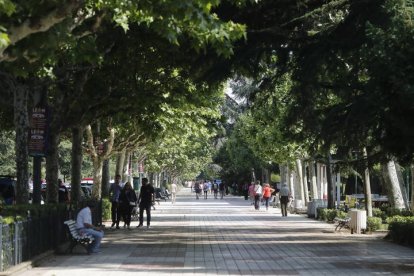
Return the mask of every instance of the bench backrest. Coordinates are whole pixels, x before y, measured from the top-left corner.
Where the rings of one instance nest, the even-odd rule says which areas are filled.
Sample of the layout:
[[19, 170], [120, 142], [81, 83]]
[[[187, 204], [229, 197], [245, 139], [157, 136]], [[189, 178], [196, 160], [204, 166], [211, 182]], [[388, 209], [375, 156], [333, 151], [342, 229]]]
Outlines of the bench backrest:
[[79, 240], [87, 238], [91, 240], [92, 241], [94, 240], [93, 236], [87, 235], [83, 235], [81, 236], [78, 231], [76, 227], [76, 221], [72, 220], [68, 220], [64, 222], [68, 227], [69, 231], [71, 235], [74, 239]]

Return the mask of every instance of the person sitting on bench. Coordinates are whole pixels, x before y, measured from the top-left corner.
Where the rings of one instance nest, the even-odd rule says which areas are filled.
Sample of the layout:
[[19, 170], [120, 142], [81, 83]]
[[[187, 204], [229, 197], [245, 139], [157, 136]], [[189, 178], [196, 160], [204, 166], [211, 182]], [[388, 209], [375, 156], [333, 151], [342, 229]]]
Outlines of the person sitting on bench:
[[103, 230], [99, 227], [92, 225], [92, 215], [91, 211], [95, 206], [95, 202], [88, 202], [86, 207], [80, 210], [77, 216], [76, 225], [78, 231], [81, 236], [86, 234], [94, 237], [94, 241], [89, 245], [88, 250], [88, 254], [95, 253], [99, 253], [100, 244], [104, 234]]

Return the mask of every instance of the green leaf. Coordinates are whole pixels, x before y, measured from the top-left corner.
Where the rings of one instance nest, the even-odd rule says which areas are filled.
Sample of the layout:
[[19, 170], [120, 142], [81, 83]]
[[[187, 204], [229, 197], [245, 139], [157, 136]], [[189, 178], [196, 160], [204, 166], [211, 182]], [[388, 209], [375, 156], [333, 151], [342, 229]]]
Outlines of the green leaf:
[[9, 0], [0, 0], [0, 14], [6, 14], [7, 16], [11, 16], [16, 10], [16, 6]]
[[10, 43], [10, 41], [8, 35], [5, 33], [0, 32], [0, 47], [5, 47], [9, 45]]

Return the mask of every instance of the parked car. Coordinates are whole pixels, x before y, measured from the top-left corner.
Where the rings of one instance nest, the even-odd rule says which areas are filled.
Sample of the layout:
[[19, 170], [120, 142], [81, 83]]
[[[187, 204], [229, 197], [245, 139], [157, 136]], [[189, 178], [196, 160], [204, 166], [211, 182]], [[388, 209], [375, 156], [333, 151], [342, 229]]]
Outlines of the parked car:
[[92, 195], [92, 190], [91, 186], [87, 185], [81, 185], [81, 195], [82, 199], [90, 199]]
[[[33, 202], [33, 193], [31, 192], [29, 192], [29, 204], [32, 204]], [[41, 199], [40, 204], [43, 205], [45, 203], [43, 195], [41, 195]]]

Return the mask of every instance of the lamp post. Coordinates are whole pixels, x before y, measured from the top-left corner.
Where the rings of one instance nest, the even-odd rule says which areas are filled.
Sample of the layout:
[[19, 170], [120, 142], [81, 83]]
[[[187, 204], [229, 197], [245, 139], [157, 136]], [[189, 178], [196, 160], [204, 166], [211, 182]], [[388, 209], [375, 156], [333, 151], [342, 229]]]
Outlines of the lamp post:
[[355, 172], [355, 194], [357, 194], [357, 175]]
[[252, 168], [252, 182], [256, 182], [256, 179], [255, 172], [254, 168]]
[[[357, 188], [357, 172], [356, 167], [354, 170], [355, 174], [354, 172], [355, 176], [355, 188], [354, 193], [356, 194], [358, 193]], [[357, 151], [353, 151], [353, 152], [355, 155], [355, 160], [357, 160]]]

